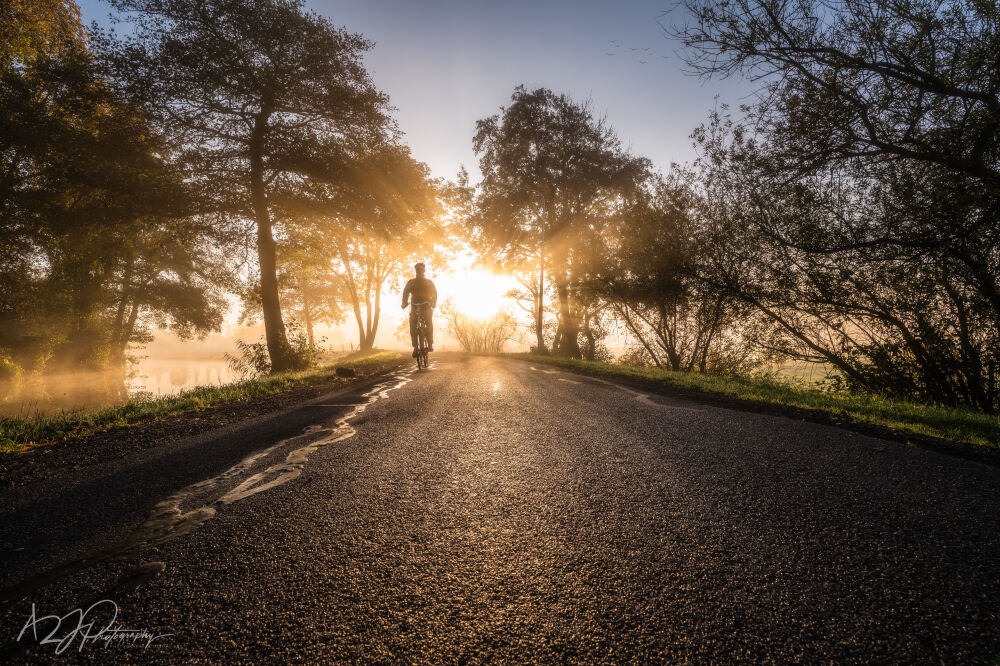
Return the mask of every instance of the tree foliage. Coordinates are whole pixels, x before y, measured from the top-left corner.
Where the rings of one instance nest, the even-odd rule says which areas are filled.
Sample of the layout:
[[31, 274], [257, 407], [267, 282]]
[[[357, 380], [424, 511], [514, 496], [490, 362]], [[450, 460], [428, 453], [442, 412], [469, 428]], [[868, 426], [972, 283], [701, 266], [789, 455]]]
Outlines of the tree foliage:
[[850, 387], [995, 411], [998, 405], [995, 371], [1000, 340], [1000, 139], [1000, 49], [996, 3], [859, 0], [838, 3], [738, 0], [724, 4], [697, 0], [687, 3], [695, 21], [681, 29], [694, 70], [707, 75], [748, 74], [762, 78], [761, 100], [749, 108], [746, 126], [730, 126], [720, 117], [696, 135], [704, 150], [705, 213], [717, 252], [704, 276], [762, 314], [774, 325], [766, 344], [782, 354], [833, 364]]
[[335, 182], [344, 175], [345, 162], [353, 147], [382, 143], [394, 133], [385, 96], [373, 86], [360, 58], [371, 44], [359, 35], [334, 27], [327, 18], [306, 11], [300, 0], [113, 0], [112, 5], [129, 16], [134, 31], [126, 41], [107, 40], [114, 57], [116, 75], [128, 83], [136, 100], [141, 100], [171, 139], [171, 147], [193, 175], [217, 195], [216, 209], [255, 225], [261, 307], [271, 365], [276, 372], [297, 364], [287, 341], [280, 303], [275, 228], [289, 221], [275, 218], [275, 198], [312, 180]]
[[648, 192], [618, 214], [602, 236], [607, 247], [599, 255], [602, 259], [589, 276], [586, 285], [587, 291], [601, 298], [642, 348], [653, 365], [677, 371], [694, 371], [732, 374], [745, 371], [753, 364], [754, 350], [740, 333], [740, 324], [747, 313], [736, 300], [697, 275], [710, 250], [702, 245], [697, 212], [698, 198], [691, 188], [678, 181], [668, 182], [661, 179]]
[[78, 5], [66, 0], [6, 0], [0, 9], [0, 65], [6, 68], [19, 63], [23, 64], [54, 57], [68, 48], [77, 48], [83, 43], [84, 35]]
[[[51, 364], [100, 368], [121, 363], [130, 344], [145, 339], [147, 325], [168, 327], [183, 335], [209, 331], [220, 324], [223, 308], [219, 287], [226, 281], [226, 271], [212, 267], [214, 236], [195, 215], [195, 199], [178, 171], [163, 159], [164, 143], [145, 118], [101, 73], [100, 64], [81, 37], [74, 6], [52, 3], [14, 4], [14, 13], [21, 12], [15, 26], [5, 25], [5, 33], [22, 35], [0, 71], [0, 249], [0, 348], [24, 366], [39, 369]], [[39, 11], [53, 11], [50, 19], [39, 18]]]
[[593, 116], [589, 107], [546, 89], [528, 90], [518, 86], [511, 97], [511, 104], [498, 114], [478, 121], [474, 142], [483, 177], [471, 222], [476, 245], [498, 262], [510, 266], [536, 265], [540, 284], [538, 313], [542, 313], [541, 298], [545, 291], [543, 275], [550, 274], [559, 304], [559, 325], [556, 352], [572, 357], [581, 357], [580, 333], [587, 316], [578, 290], [589, 260], [590, 238], [599, 231], [613, 210], [639, 192], [649, 167], [648, 161], [626, 153], [611, 128]]
[[439, 248], [442, 238], [437, 184], [430, 179], [427, 166], [414, 160], [404, 145], [383, 143], [357, 151], [346, 165], [345, 175], [336, 184], [318, 183], [310, 201], [300, 207], [295, 227], [290, 231], [293, 238], [308, 234], [315, 237], [320, 253], [315, 278], [336, 289], [345, 306], [353, 313], [359, 336], [359, 350], [370, 350], [374, 346], [381, 315], [381, 295], [384, 289], [394, 285], [408, 272], [412, 263], [421, 260], [431, 263], [440, 256]]

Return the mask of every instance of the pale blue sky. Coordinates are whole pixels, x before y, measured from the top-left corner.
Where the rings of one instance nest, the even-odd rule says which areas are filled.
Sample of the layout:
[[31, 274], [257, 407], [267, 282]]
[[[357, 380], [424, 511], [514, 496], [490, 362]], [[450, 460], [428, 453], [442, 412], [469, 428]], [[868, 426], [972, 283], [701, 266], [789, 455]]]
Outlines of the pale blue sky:
[[[706, 116], [719, 94], [721, 101], [737, 105], [751, 88], [736, 81], [701, 81], [682, 72], [676, 44], [665, 35], [656, 19], [673, 6], [675, 0], [636, 0], [628, 2], [574, 2], [567, 0], [510, 0], [504, 3], [449, 0], [310, 0], [311, 7], [354, 32], [360, 32], [376, 43], [365, 59], [377, 85], [390, 95], [399, 123], [416, 158], [427, 162], [435, 176], [453, 177], [463, 162], [475, 179], [478, 173], [471, 145], [475, 121], [496, 112], [518, 84], [569, 93], [574, 99], [591, 99], [596, 113], [604, 114], [627, 146], [666, 170], [671, 161], [684, 162], [695, 157], [688, 135]], [[102, 0], [81, 1], [85, 22], [105, 18], [110, 8]], [[677, 9], [660, 20], [681, 18]]]

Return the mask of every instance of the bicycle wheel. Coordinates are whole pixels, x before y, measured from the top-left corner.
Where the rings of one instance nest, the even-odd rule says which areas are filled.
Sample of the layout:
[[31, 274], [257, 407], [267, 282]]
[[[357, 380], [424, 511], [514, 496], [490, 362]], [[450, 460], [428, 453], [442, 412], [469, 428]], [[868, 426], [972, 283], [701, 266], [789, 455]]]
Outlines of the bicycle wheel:
[[424, 331], [422, 325], [418, 323], [417, 338], [417, 355], [416, 357], [418, 369], [423, 369], [426, 365], [426, 359]]

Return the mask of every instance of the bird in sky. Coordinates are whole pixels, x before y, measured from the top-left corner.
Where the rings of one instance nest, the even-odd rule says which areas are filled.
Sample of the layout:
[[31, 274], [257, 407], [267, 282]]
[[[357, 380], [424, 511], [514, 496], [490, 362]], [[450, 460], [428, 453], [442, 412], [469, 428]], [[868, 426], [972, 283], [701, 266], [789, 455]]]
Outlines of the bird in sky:
[[[648, 46], [646, 47], [627, 47], [631, 51], [637, 59], [638, 64], [644, 65], [649, 64], [648, 57], [659, 55], [655, 50]], [[612, 51], [617, 51], [623, 47], [619, 39], [608, 39], [607, 42], [612, 45]], [[614, 56], [618, 53], [608, 51], [605, 56]], [[665, 55], [660, 55], [664, 60], [669, 58]]]

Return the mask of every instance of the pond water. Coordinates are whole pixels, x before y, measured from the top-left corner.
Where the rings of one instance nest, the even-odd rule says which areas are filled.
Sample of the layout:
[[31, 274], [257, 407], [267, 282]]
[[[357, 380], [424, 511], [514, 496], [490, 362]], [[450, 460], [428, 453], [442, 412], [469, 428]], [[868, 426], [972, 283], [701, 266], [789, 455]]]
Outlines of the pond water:
[[223, 359], [202, 360], [158, 359], [142, 359], [138, 364], [137, 375], [130, 380], [130, 390], [134, 393], [144, 392], [156, 396], [166, 395], [198, 386], [224, 384], [239, 379], [229, 368]]
[[199, 386], [224, 384], [240, 379], [229, 368], [223, 358], [185, 359], [147, 358], [141, 359], [126, 372], [118, 371], [60, 374], [54, 374], [36, 378], [27, 377], [17, 385], [0, 388], [0, 416], [30, 417], [63, 409], [96, 408], [118, 404], [130, 398], [161, 397]]

